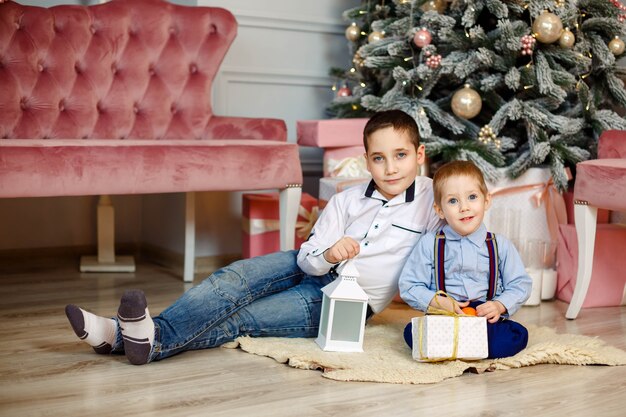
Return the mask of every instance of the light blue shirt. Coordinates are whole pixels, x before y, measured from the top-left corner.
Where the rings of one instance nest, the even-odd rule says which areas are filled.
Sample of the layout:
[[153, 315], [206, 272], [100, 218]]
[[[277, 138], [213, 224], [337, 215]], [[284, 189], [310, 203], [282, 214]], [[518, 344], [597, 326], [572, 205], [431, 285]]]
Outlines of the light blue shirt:
[[[489, 255], [487, 245], [485, 241], [487, 230], [483, 223], [477, 231], [467, 236], [461, 236], [448, 225], [444, 226], [443, 230], [446, 236], [444, 265], [446, 292], [458, 301], [486, 301], [489, 283]], [[412, 307], [425, 312], [436, 293], [434, 262], [435, 231], [424, 235], [415, 246], [401, 273], [399, 281], [400, 296]], [[500, 234], [496, 236], [499, 266], [499, 278], [497, 282], [496, 294], [493, 299], [502, 303], [507, 310], [509, 316], [514, 314], [530, 296], [532, 281], [526, 272], [520, 256], [512, 243]]]

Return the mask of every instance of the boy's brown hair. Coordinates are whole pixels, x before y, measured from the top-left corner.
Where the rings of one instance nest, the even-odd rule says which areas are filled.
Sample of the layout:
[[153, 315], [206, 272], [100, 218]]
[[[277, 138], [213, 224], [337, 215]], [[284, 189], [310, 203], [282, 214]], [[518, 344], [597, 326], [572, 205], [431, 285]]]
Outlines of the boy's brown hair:
[[414, 119], [405, 112], [398, 110], [389, 110], [375, 113], [367, 122], [363, 132], [363, 142], [366, 152], [368, 152], [369, 138], [374, 132], [391, 126], [394, 130], [407, 133], [416, 150], [420, 147], [420, 142], [419, 129]]
[[441, 208], [442, 189], [448, 178], [455, 176], [466, 176], [474, 179], [478, 182], [481, 193], [486, 197], [488, 193], [488, 189], [486, 185], [482, 171], [471, 161], [463, 161], [459, 160], [450, 162], [443, 165], [436, 171], [433, 177], [433, 184], [434, 202]]

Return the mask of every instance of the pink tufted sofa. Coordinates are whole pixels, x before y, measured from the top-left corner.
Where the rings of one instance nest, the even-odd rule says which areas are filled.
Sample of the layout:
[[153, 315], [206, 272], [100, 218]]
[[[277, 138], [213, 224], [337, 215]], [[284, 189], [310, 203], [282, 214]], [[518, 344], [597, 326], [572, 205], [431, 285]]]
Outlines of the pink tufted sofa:
[[[87, 7], [66, 5], [46, 8], [24, 6], [12, 1], [0, 4], [0, 198], [185, 192], [187, 196], [187, 213], [184, 280], [193, 279], [194, 239], [194, 192], [204, 191], [280, 189], [281, 249], [292, 248], [302, 177], [297, 145], [286, 142], [286, 126], [282, 120], [216, 116], [212, 113], [211, 84], [225, 55], [236, 34], [238, 24], [230, 12], [219, 8], [178, 6], [159, 0], [114, 0], [107, 3]], [[112, 245], [112, 223], [107, 221], [107, 198], [99, 210], [98, 263], [105, 267], [116, 263]]]

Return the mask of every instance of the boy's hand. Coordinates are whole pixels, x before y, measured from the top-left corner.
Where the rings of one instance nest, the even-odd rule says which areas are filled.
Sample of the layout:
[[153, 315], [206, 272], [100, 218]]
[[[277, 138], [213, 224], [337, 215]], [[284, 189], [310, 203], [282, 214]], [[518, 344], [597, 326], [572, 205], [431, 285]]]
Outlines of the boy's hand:
[[469, 301], [461, 302], [455, 302], [452, 298], [439, 295], [435, 295], [431, 301], [430, 306], [459, 314], [463, 314], [461, 309], [469, 305]]
[[498, 321], [501, 315], [505, 313], [506, 309], [503, 304], [498, 301], [488, 301], [476, 307], [477, 315], [481, 317], [486, 317], [489, 323], [494, 323]]
[[353, 258], [360, 253], [360, 244], [350, 237], [345, 236], [339, 240], [332, 246], [323, 253], [324, 259], [328, 262], [332, 264], [336, 264], [344, 260]]

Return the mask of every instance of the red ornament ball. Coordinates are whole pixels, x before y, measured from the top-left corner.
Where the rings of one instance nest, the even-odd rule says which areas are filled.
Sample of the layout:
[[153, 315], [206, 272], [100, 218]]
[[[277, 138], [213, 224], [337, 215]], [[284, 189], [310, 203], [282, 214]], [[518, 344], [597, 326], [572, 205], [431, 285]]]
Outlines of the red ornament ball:
[[422, 48], [425, 46], [430, 45], [430, 44], [432, 40], [432, 36], [428, 30], [424, 28], [423, 28], [415, 32], [413, 39], [414, 44], [418, 47]]
[[352, 93], [350, 89], [346, 86], [344, 86], [337, 91], [337, 96], [340, 97], [347, 97], [352, 95]]

